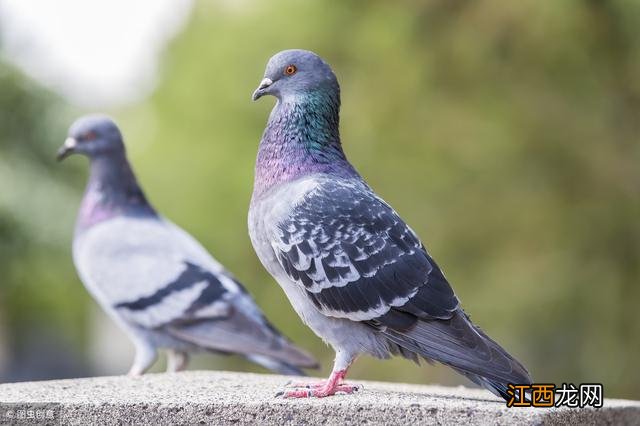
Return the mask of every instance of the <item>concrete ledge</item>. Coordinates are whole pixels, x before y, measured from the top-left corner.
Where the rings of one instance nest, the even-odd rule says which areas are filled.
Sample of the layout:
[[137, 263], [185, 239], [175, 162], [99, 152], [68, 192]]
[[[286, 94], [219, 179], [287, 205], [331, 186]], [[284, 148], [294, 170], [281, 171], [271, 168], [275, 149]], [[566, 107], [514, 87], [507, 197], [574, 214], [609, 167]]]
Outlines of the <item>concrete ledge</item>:
[[577, 409], [507, 408], [505, 403], [484, 390], [385, 383], [361, 381], [365, 388], [356, 394], [337, 396], [323, 399], [285, 400], [274, 396], [290, 378], [282, 376], [224, 372], [193, 371], [173, 374], [151, 374], [136, 379], [123, 376], [6, 384], [0, 386], [0, 424], [10, 423], [5, 416], [7, 410], [34, 410], [40, 417], [45, 409], [55, 416], [45, 422], [52, 424], [275, 424], [398, 424], [439, 425], [522, 424], [576, 425], [603, 424], [640, 424], [640, 402], [634, 401], [606, 399], [602, 409]]

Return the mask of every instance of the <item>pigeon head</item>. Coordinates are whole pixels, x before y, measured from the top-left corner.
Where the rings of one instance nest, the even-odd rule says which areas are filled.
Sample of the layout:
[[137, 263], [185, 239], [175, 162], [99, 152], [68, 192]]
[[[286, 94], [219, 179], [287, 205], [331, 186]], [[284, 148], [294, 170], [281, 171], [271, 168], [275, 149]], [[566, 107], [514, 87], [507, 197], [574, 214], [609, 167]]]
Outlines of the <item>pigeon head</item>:
[[155, 210], [148, 202], [127, 159], [124, 145], [121, 133], [114, 121], [105, 115], [87, 115], [76, 120], [69, 129], [67, 138], [63, 146], [59, 149], [57, 157], [61, 160], [73, 154], [82, 154], [90, 159], [90, 168], [89, 178], [80, 209], [76, 226], [76, 230], [80, 232], [106, 220], [119, 215], [157, 217]]
[[324, 60], [314, 53], [306, 50], [285, 50], [273, 56], [268, 62], [263, 80], [253, 95], [254, 101], [265, 95], [275, 96], [278, 100], [272, 110], [261, 139], [256, 162], [254, 196], [258, 196], [277, 184], [293, 181], [304, 175], [323, 173], [348, 177], [358, 177], [357, 172], [347, 160], [341, 145], [339, 129], [340, 91], [337, 79], [331, 68]]
[[113, 120], [106, 116], [102, 115], [87, 115], [76, 120], [69, 129], [68, 136], [63, 145], [59, 150], [57, 156], [58, 160], [62, 160], [67, 157], [73, 154], [82, 154], [92, 159], [102, 156], [115, 155], [124, 153], [124, 146], [121, 133]]
[[258, 87], [254, 92], [252, 97], [254, 101], [265, 95], [272, 95], [280, 100], [301, 98], [310, 94], [326, 94], [332, 97], [339, 96], [339, 85], [336, 77], [331, 68], [322, 58], [310, 51], [294, 49], [282, 51], [273, 56], [268, 62], [263, 79]]

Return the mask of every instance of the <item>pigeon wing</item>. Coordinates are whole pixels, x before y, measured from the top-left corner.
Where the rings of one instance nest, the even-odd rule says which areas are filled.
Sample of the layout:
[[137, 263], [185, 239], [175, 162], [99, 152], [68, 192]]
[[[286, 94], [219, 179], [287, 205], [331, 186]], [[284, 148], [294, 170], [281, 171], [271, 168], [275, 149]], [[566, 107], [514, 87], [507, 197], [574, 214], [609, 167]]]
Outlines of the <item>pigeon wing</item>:
[[280, 264], [289, 277], [303, 287], [307, 295], [321, 312], [330, 317], [345, 318], [355, 321], [371, 321], [384, 316], [392, 309], [402, 310], [424, 319], [449, 319], [460, 304], [451, 287], [416, 235], [402, 220], [392, 208], [373, 193], [365, 184], [332, 180], [323, 182], [304, 197], [272, 230], [272, 247]]
[[243, 286], [230, 275], [199, 243], [183, 230], [168, 221], [121, 217], [91, 228], [74, 243], [74, 257], [84, 282], [98, 300], [131, 324], [148, 329], [161, 329], [178, 339], [215, 351], [245, 354], [257, 358], [257, 362], [282, 373], [302, 373], [299, 368], [314, 368], [318, 365], [313, 357], [295, 346], [278, 332], [268, 321]]
[[94, 226], [79, 236], [74, 244], [74, 259], [84, 283], [103, 306], [114, 309], [127, 321], [145, 328], [156, 328], [167, 324], [223, 317], [229, 314], [230, 306], [228, 299], [239, 290], [239, 286], [209, 254], [190, 236], [170, 222], [160, 219], [149, 219], [126, 217], [119, 217]]
[[331, 180], [320, 184], [303, 197], [273, 230], [272, 245], [279, 263], [291, 279], [299, 284], [320, 311], [327, 316], [359, 321], [379, 330], [389, 340], [391, 350], [417, 362], [417, 355], [449, 365], [479, 384], [486, 386], [496, 394], [503, 395], [505, 391], [504, 383], [530, 383], [530, 378], [525, 368], [471, 322], [461, 308], [451, 287], [416, 235], [389, 206], [372, 192], [366, 184]]

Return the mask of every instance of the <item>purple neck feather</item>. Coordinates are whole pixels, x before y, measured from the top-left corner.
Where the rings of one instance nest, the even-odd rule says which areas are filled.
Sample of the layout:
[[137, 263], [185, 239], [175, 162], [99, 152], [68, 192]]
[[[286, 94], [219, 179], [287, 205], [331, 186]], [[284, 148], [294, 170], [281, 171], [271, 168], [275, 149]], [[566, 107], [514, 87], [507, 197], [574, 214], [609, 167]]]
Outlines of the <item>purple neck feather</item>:
[[156, 212], [146, 199], [126, 158], [124, 152], [120, 152], [102, 156], [91, 159], [89, 179], [81, 205], [76, 225], [76, 231], [81, 232], [99, 223], [117, 216], [140, 216], [157, 217]]
[[306, 175], [320, 173], [343, 177], [355, 177], [359, 175], [347, 160], [341, 146], [339, 131], [339, 96], [315, 93], [277, 102], [273, 109], [259, 146], [256, 163], [253, 198], [257, 198], [275, 185], [289, 182]]

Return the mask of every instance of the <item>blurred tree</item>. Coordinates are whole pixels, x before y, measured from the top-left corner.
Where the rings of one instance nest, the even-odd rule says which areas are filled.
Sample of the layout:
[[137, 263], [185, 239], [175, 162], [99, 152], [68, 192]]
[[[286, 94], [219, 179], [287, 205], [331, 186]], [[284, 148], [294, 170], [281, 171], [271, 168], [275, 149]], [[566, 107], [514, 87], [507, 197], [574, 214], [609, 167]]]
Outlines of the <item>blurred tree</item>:
[[64, 138], [64, 123], [69, 118], [64, 103], [4, 63], [0, 62], [0, 319], [8, 331], [5, 342], [0, 342], [9, 361], [6, 371], [0, 371], [0, 380], [13, 380], [63, 377], [87, 373], [80, 362], [84, 335], [81, 325], [87, 298], [78, 289], [70, 261], [68, 242], [74, 215], [74, 206], [78, 201], [77, 190], [68, 186], [74, 171], [53, 170], [55, 150]]

